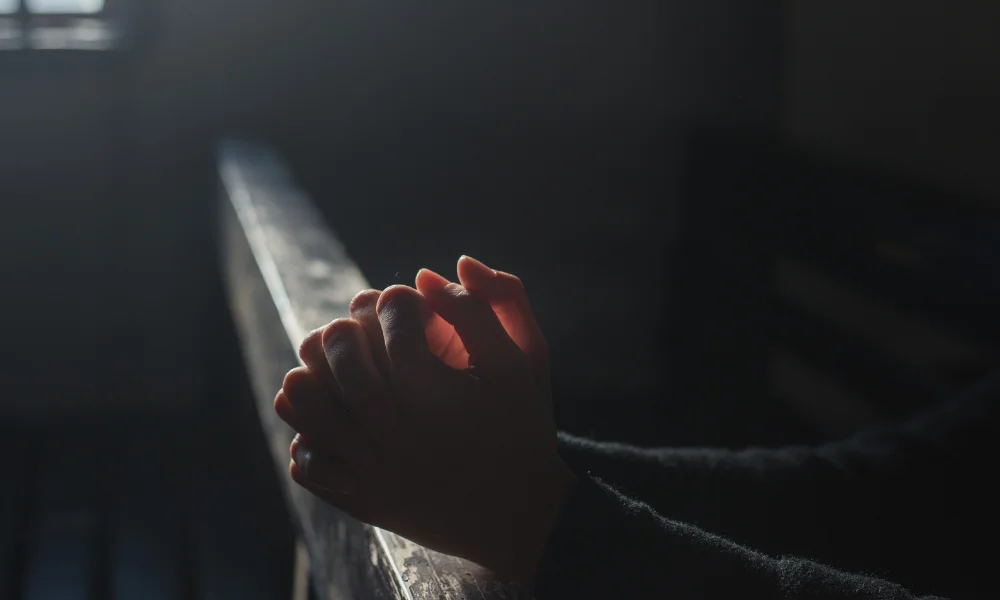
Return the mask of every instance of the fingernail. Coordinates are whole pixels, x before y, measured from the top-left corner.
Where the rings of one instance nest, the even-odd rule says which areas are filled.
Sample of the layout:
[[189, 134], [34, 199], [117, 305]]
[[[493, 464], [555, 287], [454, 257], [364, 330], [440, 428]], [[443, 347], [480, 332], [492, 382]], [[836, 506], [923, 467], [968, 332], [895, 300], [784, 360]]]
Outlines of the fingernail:
[[496, 271], [488, 267], [480, 261], [474, 258], [467, 255], [462, 255], [459, 260], [469, 262], [473, 265], [484, 271], [488, 272], [491, 277], [495, 277], [497, 275]]

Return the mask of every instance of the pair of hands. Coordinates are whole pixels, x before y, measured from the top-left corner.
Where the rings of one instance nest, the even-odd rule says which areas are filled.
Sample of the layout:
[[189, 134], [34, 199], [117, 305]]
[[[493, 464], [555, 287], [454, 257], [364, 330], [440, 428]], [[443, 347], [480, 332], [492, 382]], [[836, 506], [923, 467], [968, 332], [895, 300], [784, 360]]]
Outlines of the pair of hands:
[[304, 366], [288, 372], [274, 403], [278, 415], [298, 432], [291, 449], [290, 477], [325, 501], [363, 521], [397, 533], [429, 548], [466, 558], [511, 579], [530, 585], [552, 526], [573, 485], [574, 476], [558, 455], [549, 381], [549, 351], [518, 277], [492, 270], [475, 260], [464, 256], [458, 263], [459, 286], [428, 270], [418, 272], [415, 289], [405, 286], [361, 292], [351, 303], [350, 319], [339, 319], [307, 336], [299, 351]]

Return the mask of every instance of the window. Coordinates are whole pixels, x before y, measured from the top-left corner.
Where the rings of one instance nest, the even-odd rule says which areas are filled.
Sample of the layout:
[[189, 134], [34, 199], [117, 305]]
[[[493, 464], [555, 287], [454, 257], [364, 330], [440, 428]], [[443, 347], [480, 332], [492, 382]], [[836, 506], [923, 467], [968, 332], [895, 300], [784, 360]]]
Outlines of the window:
[[27, 11], [32, 14], [64, 14], [91, 15], [99, 13], [104, 9], [105, 0], [24, 0]]
[[113, 9], [123, 0], [0, 0], [0, 50], [107, 50], [115, 47], [119, 39], [120, 24], [113, 19]]
[[[24, 0], [24, 11], [30, 14], [92, 15], [99, 13], [104, 10], [105, 0]], [[18, 13], [21, 8], [22, 0], [0, 0], [0, 15], [13, 15]]]

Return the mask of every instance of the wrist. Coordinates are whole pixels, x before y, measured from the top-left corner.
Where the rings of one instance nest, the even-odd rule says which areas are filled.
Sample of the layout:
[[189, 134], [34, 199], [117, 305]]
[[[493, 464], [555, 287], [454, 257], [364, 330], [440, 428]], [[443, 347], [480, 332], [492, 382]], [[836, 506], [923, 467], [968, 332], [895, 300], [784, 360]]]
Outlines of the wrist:
[[520, 494], [521, 502], [511, 502], [512, 509], [520, 504], [522, 508], [512, 511], [514, 518], [504, 536], [508, 542], [499, 546], [498, 551], [487, 566], [502, 578], [516, 582], [525, 588], [530, 589], [551, 535], [564, 507], [574, 490], [577, 478], [560, 458], [553, 467], [542, 474], [535, 484], [523, 487]]

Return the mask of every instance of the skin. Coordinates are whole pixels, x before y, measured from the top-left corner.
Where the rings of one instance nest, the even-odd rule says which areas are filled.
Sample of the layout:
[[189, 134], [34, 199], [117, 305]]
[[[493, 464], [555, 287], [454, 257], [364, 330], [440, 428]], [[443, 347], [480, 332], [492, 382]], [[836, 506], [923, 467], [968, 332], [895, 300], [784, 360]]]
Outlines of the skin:
[[351, 303], [351, 319], [339, 319], [310, 334], [299, 349], [304, 366], [288, 372], [274, 403], [277, 414], [299, 433], [291, 445], [290, 477], [325, 501], [366, 522], [397, 533], [430, 548], [472, 560], [511, 580], [530, 586], [550, 531], [576, 480], [557, 452], [549, 380], [549, 351], [518, 277], [490, 269], [472, 258], [462, 257], [458, 264], [458, 284], [425, 269], [417, 273], [416, 289], [402, 286], [360, 292]]

